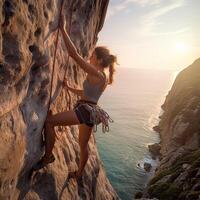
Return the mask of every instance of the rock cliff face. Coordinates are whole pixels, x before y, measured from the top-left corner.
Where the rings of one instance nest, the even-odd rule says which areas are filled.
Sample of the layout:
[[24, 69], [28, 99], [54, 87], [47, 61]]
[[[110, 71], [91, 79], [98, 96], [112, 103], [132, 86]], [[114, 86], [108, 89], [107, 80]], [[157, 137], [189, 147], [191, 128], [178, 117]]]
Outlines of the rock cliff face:
[[200, 86], [200, 59], [197, 59], [194, 63], [180, 72], [174, 82], [171, 89], [166, 97], [164, 104], [162, 105], [163, 113], [160, 117], [161, 119], [158, 125], [154, 129], [159, 132], [161, 139], [160, 146], [161, 144], [160, 154], [161, 152], [160, 160], [160, 164], [153, 179], [150, 182], [147, 188], [147, 192], [146, 196], [155, 197], [164, 200], [169, 200], [178, 199], [182, 200], [186, 199], [191, 200], [200, 199]]
[[[57, 26], [59, 13], [61, 5], [61, 0], [33, 1], [35, 0], [4, 0], [0, 2], [0, 21], [1, 25], [0, 34], [0, 128], [0, 199], [4, 200], [8, 199], [13, 200], [18, 199], [37, 200], [41, 199], [45, 200], [64, 199], [118, 199], [117, 195], [108, 180], [97, 151], [94, 134], [91, 136], [88, 147], [90, 154], [84, 173], [82, 181], [78, 183], [74, 180], [66, 181], [69, 171], [77, 167], [79, 161], [78, 126], [58, 127], [56, 131], [58, 136], [53, 152], [57, 160], [43, 169], [30, 175], [30, 169], [40, 158], [44, 152], [44, 148], [41, 131], [46, 117], [49, 98], [50, 98], [50, 90], [53, 58], [55, 46], [55, 34], [51, 34]], [[105, 0], [90, 1], [86, 0], [64, 0], [64, 4], [63, 11], [66, 18], [68, 31], [80, 54], [87, 59], [89, 53], [95, 45], [98, 38], [97, 36], [103, 25], [106, 12], [109, 1]], [[67, 53], [60, 34], [58, 43], [58, 47], [54, 74], [51, 107], [53, 114], [66, 110], [72, 109], [77, 97], [62, 88], [62, 82], [66, 69], [66, 78], [72, 86], [81, 88], [82, 81], [86, 77], [84, 71], [79, 68], [72, 59], [67, 60]]]

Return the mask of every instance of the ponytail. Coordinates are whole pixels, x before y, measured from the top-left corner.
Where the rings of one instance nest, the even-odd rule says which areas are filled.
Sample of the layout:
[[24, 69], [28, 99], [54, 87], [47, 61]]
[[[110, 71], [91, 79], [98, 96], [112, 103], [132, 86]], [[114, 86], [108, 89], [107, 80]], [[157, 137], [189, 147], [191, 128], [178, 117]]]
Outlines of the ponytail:
[[114, 77], [114, 72], [116, 71], [115, 68], [114, 63], [117, 63], [118, 65], [117, 61], [117, 57], [113, 55], [109, 55], [110, 62], [109, 67], [109, 84], [112, 84], [114, 80], [113, 75]]
[[114, 64], [110, 64], [109, 69], [109, 84], [112, 84], [113, 82], [113, 75], [115, 71]]

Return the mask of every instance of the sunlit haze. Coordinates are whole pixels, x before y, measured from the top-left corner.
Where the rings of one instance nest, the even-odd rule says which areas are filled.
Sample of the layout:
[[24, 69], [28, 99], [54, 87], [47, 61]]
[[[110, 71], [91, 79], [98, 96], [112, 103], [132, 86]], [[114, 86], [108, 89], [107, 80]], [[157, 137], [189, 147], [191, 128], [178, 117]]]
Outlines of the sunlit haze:
[[99, 39], [97, 45], [104, 45], [108, 47], [113, 54], [117, 55], [120, 67], [145, 68], [152, 69], [158, 69], [169, 70], [167, 69], [181, 70], [189, 65], [200, 56], [200, 40], [199, 36], [200, 30], [200, 17], [199, 13], [200, 7], [200, 0], [110, 0], [104, 25], [99, 35]]

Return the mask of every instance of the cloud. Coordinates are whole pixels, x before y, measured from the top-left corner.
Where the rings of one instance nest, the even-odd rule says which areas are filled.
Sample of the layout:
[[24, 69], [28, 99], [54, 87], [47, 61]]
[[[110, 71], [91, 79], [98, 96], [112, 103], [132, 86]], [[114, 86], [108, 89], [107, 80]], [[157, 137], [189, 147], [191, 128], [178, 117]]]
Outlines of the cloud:
[[170, 3], [167, 5], [160, 6], [160, 8], [154, 10], [149, 13], [144, 17], [147, 18], [147, 20], [152, 20], [171, 11], [179, 7], [183, 6], [184, 3], [183, 0], [178, 0], [180, 1], [172, 1], [172, 3]]
[[[107, 18], [109, 18], [114, 15], [121, 11], [128, 10], [126, 9], [130, 8], [130, 4], [134, 4], [133, 3], [142, 7], [159, 6], [161, 7], [161, 8], [148, 14], [147, 17], [152, 18], [156, 17], [168, 12], [169, 11], [178, 7], [182, 5], [184, 0], [179, 0], [173, 1], [175, 0], [167, 0], [169, 1], [163, 0], [124, 0], [120, 2], [117, 3], [114, 0], [112, 1], [116, 3], [115, 4], [109, 4], [107, 12]], [[166, 7], [162, 7], [167, 2], [169, 2], [167, 6]]]
[[183, 28], [179, 30], [169, 31], [164, 33], [160, 32], [156, 32], [156, 27], [160, 26], [162, 24], [159, 18], [164, 15], [178, 8], [183, 6], [185, 0], [154, 0], [126, 0], [118, 1], [114, 0], [110, 2], [106, 16], [106, 20], [107, 20], [113, 16], [121, 12], [132, 12], [136, 11], [136, 12], [140, 11], [137, 17], [137, 19], [134, 19], [135, 23], [139, 22], [139, 26], [136, 31], [136, 26], [132, 31], [139, 34], [151, 36], [154, 35], [178, 34], [188, 31], [190, 29], [187, 27], [183, 27]]
[[151, 5], [155, 5], [160, 3], [162, 1], [160, 0], [127, 0], [130, 2], [136, 3], [143, 7]]
[[[148, 13], [141, 18], [142, 30], [143, 33], [149, 35], [165, 35], [162, 33], [156, 33], [152, 30], [154, 30], [156, 26], [158, 26], [162, 24], [158, 19], [159, 17], [164, 15], [175, 9], [183, 6], [184, 4], [184, 0], [179, 0], [175, 1], [172, 1], [165, 5], [162, 5], [167, 2], [166, 1], [164, 2], [163, 0], [163, 3], [161, 1], [159, 7], [155, 7], [157, 8], [153, 10]], [[185, 33], [185, 27], [183, 31], [182, 29], [178, 31], [171, 32], [171, 34], [173, 33], [175, 34], [180, 33], [184, 31]]]
[[123, 11], [129, 8], [129, 6], [131, 3], [135, 3], [143, 7], [145, 6], [159, 4], [161, 0], [124, 0], [120, 2], [113, 5], [111, 4], [109, 4], [106, 16], [107, 16], [107, 19], [121, 11]]
[[175, 35], [184, 33], [189, 31], [190, 29], [190, 27], [186, 27], [175, 31], [165, 32], [158, 32], [160, 33], [156, 32], [151, 32], [151, 35], [157, 36], [164, 35], [169, 35], [167, 36], [171, 35]]
[[124, 0], [126, 1], [123, 1], [114, 5], [110, 5], [108, 6], [108, 10], [106, 16], [107, 19], [121, 11], [126, 9], [127, 7], [128, 9], [129, 0]]

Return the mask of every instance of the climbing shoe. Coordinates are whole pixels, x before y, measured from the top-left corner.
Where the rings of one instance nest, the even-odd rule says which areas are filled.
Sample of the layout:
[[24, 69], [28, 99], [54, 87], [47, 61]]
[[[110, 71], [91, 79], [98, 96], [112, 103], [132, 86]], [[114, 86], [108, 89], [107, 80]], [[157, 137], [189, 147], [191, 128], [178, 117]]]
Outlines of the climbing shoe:
[[72, 178], [72, 179], [76, 179], [78, 182], [81, 178], [82, 180], [82, 175], [80, 176], [78, 175], [78, 171], [76, 170], [77, 171], [69, 172], [68, 175], [68, 179], [67, 177], [68, 180]]
[[33, 166], [33, 170], [38, 170], [46, 166], [46, 165], [55, 161], [55, 158], [53, 154], [51, 154], [51, 156], [47, 158], [43, 157], [41, 159], [38, 163], [37, 162], [35, 166]]

